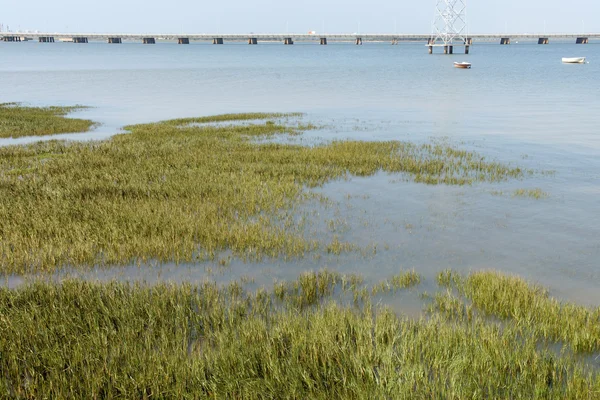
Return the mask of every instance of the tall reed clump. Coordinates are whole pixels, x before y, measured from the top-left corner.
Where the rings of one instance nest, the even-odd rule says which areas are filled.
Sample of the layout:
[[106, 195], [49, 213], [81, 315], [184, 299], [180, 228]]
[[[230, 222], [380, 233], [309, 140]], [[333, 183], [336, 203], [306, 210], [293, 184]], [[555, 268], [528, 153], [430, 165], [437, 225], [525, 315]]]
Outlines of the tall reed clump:
[[[212, 259], [222, 250], [230, 250], [241, 259], [258, 260], [264, 257], [297, 257], [318, 249], [335, 253], [353, 247], [334, 238], [332, 243], [320, 243], [293, 226], [288, 228], [277, 219], [276, 211], [291, 208], [311, 188], [350, 174], [368, 176], [381, 170], [405, 174], [416, 181], [431, 184], [464, 184], [521, 177], [525, 171], [485, 160], [474, 153], [458, 150], [442, 144], [418, 145], [402, 142], [376, 142], [340, 141], [312, 147], [260, 140], [283, 134], [298, 134], [312, 126], [288, 119], [298, 114], [230, 114], [221, 116], [185, 119], [127, 127], [130, 133], [116, 136], [107, 141], [85, 143], [56, 141], [0, 148], [0, 272], [7, 274], [52, 271], [58, 268], [115, 265], [144, 262], [148, 260], [183, 262]], [[235, 124], [244, 119], [246, 124]]]
[[534, 336], [523, 335], [519, 328], [509, 324], [502, 328], [476, 315], [470, 320], [450, 321], [439, 314], [419, 320], [398, 316], [385, 307], [368, 302], [351, 305], [340, 304], [333, 296], [335, 289], [351, 281], [360, 286], [359, 280], [323, 271], [318, 273], [306, 273], [294, 282], [283, 282], [271, 292], [262, 288], [252, 293], [238, 283], [220, 287], [208, 282], [198, 286], [161, 284], [151, 286], [113, 282], [102, 284], [70, 280], [60, 283], [35, 283], [13, 290], [0, 287], [0, 397], [19, 399], [43, 398], [297, 398], [348, 399], [380, 398], [393, 399], [537, 398], [552, 399], [594, 399], [600, 392], [600, 378], [570, 354], [559, 355], [539, 347]]
[[70, 113], [83, 108], [78, 106], [74, 107], [47, 107], [43, 108], [33, 107], [27, 107], [12, 103], [0, 104], [0, 138], [31, 136], [38, 136], [62, 133], [72, 133], [87, 132], [96, 125], [93, 121], [81, 119], [67, 118], [65, 116]]

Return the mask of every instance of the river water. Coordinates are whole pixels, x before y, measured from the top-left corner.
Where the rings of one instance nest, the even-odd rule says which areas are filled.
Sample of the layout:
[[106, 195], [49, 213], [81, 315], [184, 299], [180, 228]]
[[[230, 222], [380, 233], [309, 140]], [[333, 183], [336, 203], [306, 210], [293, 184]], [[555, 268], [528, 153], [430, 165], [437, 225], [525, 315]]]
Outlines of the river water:
[[[294, 45], [270, 44], [180, 45], [162, 42], [156, 45], [88, 43], [0, 43], [0, 102], [21, 102], [33, 105], [84, 105], [93, 107], [74, 114], [103, 123], [95, 131], [81, 135], [56, 135], [60, 138], [103, 139], [117, 132], [123, 125], [171, 118], [254, 111], [298, 111], [329, 128], [305, 134], [308, 139], [408, 140], [422, 142], [440, 138], [495, 159], [539, 171], [534, 176], [499, 184], [478, 184], [467, 187], [427, 186], [382, 173], [370, 178], [355, 178], [331, 183], [318, 190], [337, 205], [315, 212], [315, 228], [325, 236], [333, 234], [324, 221], [335, 220], [341, 223], [340, 238], [373, 250], [291, 261], [273, 260], [253, 265], [234, 260], [224, 271], [210, 264], [126, 267], [83, 274], [101, 279], [197, 281], [210, 277], [224, 280], [247, 275], [259, 285], [270, 285], [274, 279], [289, 279], [308, 269], [330, 268], [344, 272], [358, 272], [374, 283], [404, 269], [414, 268], [426, 277], [425, 289], [434, 290], [434, 275], [445, 267], [463, 271], [491, 268], [516, 274], [549, 287], [558, 297], [588, 305], [600, 305], [600, 45], [550, 44], [474, 44], [469, 55], [429, 55], [423, 44], [330, 44], [326, 46], [298, 43]], [[513, 190], [539, 188], [549, 196], [541, 199], [512, 197]], [[589, 65], [562, 65], [561, 57], [587, 56]], [[452, 62], [467, 60], [473, 64], [471, 71], [452, 68]], [[24, 143], [35, 139], [0, 139], [0, 145]], [[10, 286], [22, 282], [23, 277], [9, 277]]]

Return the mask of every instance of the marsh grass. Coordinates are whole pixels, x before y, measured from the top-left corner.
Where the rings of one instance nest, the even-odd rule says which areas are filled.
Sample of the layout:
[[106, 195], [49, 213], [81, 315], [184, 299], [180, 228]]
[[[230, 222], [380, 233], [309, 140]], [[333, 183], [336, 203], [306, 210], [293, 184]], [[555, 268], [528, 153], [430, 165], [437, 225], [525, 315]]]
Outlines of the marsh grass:
[[373, 295], [380, 293], [388, 293], [393, 291], [394, 293], [401, 289], [411, 288], [420, 284], [422, 277], [413, 268], [413, 270], [402, 272], [373, 286], [372, 291]]
[[33, 107], [27, 107], [12, 103], [0, 104], [0, 138], [49, 135], [61, 133], [71, 133], [86, 132], [93, 128], [96, 124], [90, 120], [66, 118], [66, 115], [73, 112], [85, 108], [80, 106], [70, 107], [47, 107], [43, 108]]
[[518, 276], [508, 276], [495, 271], [484, 271], [472, 273], [465, 277], [448, 269], [438, 275], [438, 284], [449, 289], [446, 293], [438, 294], [430, 308], [452, 317], [472, 319], [474, 312], [500, 319], [511, 323], [526, 336], [534, 337], [547, 343], [552, 342], [567, 345], [574, 353], [600, 353], [600, 307], [594, 309], [567, 303], [565, 304], [550, 296], [545, 288], [530, 284]]
[[13, 290], [0, 287], [0, 393], [7, 398], [218, 398], [422, 399], [509, 398], [582, 399], [596, 398], [600, 390], [600, 378], [571, 355], [557, 355], [538, 346], [535, 336], [524, 336], [519, 328], [509, 324], [501, 328], [476, 315], [469, 319], [448, 320], [442, 313], [416, 320], [396, 315], [387, 308], [367, 302], [345, 306], [336, 301], [332, 291], [341, 285], [362, 287], [361, 277], [344, 277], [332, 272], [306, 272], [297, 281], [276, 283], [273, 292], [262, 289], [246, 291], [242, 282], [221, 286], [208, 282], [198, 286], [161, 284], [152, 286], [122, 283], [101, 284], [70, 280], [60, 283], [35, 283]]
[[[319, 251], [337, 254], [357, 248], [336, 235], [326, 242], [304, 232], [301, 226], [286, 223], [279, 217], [281, 210], [293, 209], [314, 188], [335, 179], [343, 179], [351, 175], [370, 176], [381, 170], [401, 174], [417, 182], [429, 184], [465, 185], [480, 182], [491, 182], [523, 177], [526, 171], [484, 159], [479, 155], [438, 143], [418, 145], [404, 142], [377, 142], [337, 141], [312, 147], [264, 141], [277, 135], [298, 134], [312, 126], [298, 121], [299, 114], [262, 114], [231, 114], [209, 117], [181, 119], [126, 127], [129, 133], [115, 136], [107, 141], [86, 143], [55, 141], [0, 148], [0, 272], [5, 274], [51, 272], [61, 268], [82, 268], [93, 266], [140, 264], [150, 261], [179, 263], [215, 259], [221, 251], [228, 251], [243, 260], [257, 261], [267, 257], [288, 259]], [[240, 120], [257, 122], [241, 125], [220, 125]], [[32, 109], [27, 113], [46, 112]]]
[[534, 189], [519, 189], [515, 190], [512, 194], [513, 197], [527, 197], [540, 200], [538, 199], [548, 198], [549, 194], [545, 192], [541, 189], [540, 188], [536, 188]]

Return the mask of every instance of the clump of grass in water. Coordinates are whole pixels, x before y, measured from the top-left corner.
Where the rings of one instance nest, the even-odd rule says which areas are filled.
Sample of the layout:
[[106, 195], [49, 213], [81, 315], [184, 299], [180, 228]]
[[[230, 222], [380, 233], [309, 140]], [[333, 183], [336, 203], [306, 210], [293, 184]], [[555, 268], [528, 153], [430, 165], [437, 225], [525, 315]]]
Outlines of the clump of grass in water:
[[[56, 141], [0, 148], [0, 272], [6, 274], [51, 271], [67, 266], [78, 268], [146, 262], [188, 262], [215, 258], [222, 250], [231, 250], [232, 254], [245, 260], [259, 260], [265, 257], [298, 257], [318, 249], [336, 254], [354, 249], [353, 245], [335, 238], [328, 244], [321, 243], [297, 230], [286, 228], [277, 219], [277, 211], [292, 208], [312, 188], [349, 175], [369, 176], [381, 170], [406, 174], [419, 183], [460, 185], [523, 176], [524, 170], [486, 161], [476, 154], [441, 145], [418, 145], [402, 142], [375, 142], [340, 141], [312, 147], [253, 140], [288, 133], [297, 133], [306, 127], [298, 122], [284, 123], [288, 115], [297, 120], [297, 114], [230, 114], [222, 116], [182, 119], [127, 127], [130, 133], [115, 136], [103, 142], [77, 143]], [[210, 121], [262, 120], [267, 122], [245, 125], [210, 125]]]
[[[468, 321], [451, 321], [436, 314], [427, 319], [414, 320], [397, 316], [385, 307], [372, 305], [346, 306], [334, 303], [329, 287], [334, 280], [340, 284], [353, 280], [322, 272], [307, 274], [295, 282], [284, 282], [273, 292], [261, 290], [248, 294], [238, 283], [220, 288], [212, 282], [198, 286], [161, 284], [153, 286], [122, 283], [97, 284], [88, 282], [36, 283], [14, 290], [0, 288], [0, 390], [9, 398], [149, 398], [156, 397], [243, 398], [522, 398], [573, 399], [590, 398], [600, 389], [600, 376], [586, 369], [572, 354], [557, 355], [539, 348], [535, 337], [523, 334], [515, 325], [509, 324], [501, 328], [475, 315]], [[288, 293], [301, 296], [304, 307], [299, 310], [296, 301], [285, 301]], [[313, 301], [319, 291], [323, 294], [319, 301]]]
[[66, 114], [85, 108], [80, 106], [70, 107], [47, 107], [43, 108], [33, 107], [27, 107], [12, 103], [0, 104], [0, 138], [49, 135], [53, 134], [64, 133], [87, 132], [96, 125], [93, 121], [81, 119], [65, 118]]
[[495, 271], [476, 272], [464, 277], [453, 271], [447, 270], [438, 275], [438, 282], [442, 287], [456, 288], [459, 294], [466, 297], [470, 304], [466, 304], [462, 299], [448, 292], [444, 295], [436, 296], [433, 308], [452, 317], [472, 317], [473, 312], [480, 311], [485, 315], [492, 316], [512, 322], [527, 335], [549, 341], [566, 343], [575, 353], [591, 353], [600, 351], [600, 307], [595, 309], [569, 304], [563, 304], [556, 299], [549, 296], [548, 291], [541, 287], [529, 284], [521, 278], [514, 276], [507, 276]]
[[549, 194], [543, 191], [539, 188], [534, 188], [536, 189], [518, 189], [513, 192], [513, 197], [527, 197], [536, 199], [540, 199], [549, 197]]
[[422, 277], [413, 268], [413, 270], [400, 273], [375, 285], [372, 289], [372, 293], [373, 295], [377, 294], [381, 292], [384, 293], [394, 291], [395, 292], [401, 289], [410, 288], [419, 285], [421, 281]]

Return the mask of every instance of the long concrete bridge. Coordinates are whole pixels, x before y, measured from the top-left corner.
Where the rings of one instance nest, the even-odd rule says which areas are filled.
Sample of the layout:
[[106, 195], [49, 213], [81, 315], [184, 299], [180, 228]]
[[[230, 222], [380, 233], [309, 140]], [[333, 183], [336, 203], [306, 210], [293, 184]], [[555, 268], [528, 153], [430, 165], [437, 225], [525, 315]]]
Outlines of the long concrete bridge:
[[[348, 34], [293, 34], [289, 33], [275, 34], [213, 34], [160, 34], [156, 33], [140, 34], [96, 33], [21, 33], [1, 32], [0, 40], [7, 42], [37, 41], [43, 43], [65, 42], [86, 43], [97, 41], [115, 44], [120, 44], [126, 41], [147, 44], [154, 44], [160, 41], [187, 44], [193, 41], [211, 42], [218, 45], [228, 42], [243, 42], [254, 46], [260, 42], [279, 42], [290, 46], [296, 42], [312, 42], [324, 45], [333, 42], [349, 42], [360, 46], [365, 42], [388, 42], [392, 44], [398, 44], [402, 42], [422, 42], [429, 45], [431, 34], [360, 34], [356, 33]], [[466, 46], [467, 52], [469, 45], [478, 42], [495, 42], [505, 46], [517, 41], [534, 41], [540, 44], [548, 44], [555, 41], [586, 44], [591, 40], [600, 40], [600, 33], [563, 33], [559, 34], [531, 33], [523, 34], [475, 34], [469, 35], [465, 43], [454, 43], [455, 45]]]

